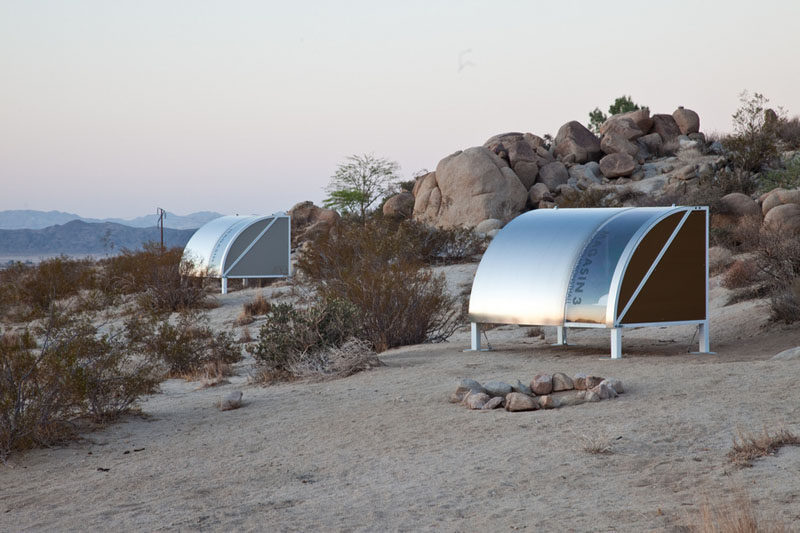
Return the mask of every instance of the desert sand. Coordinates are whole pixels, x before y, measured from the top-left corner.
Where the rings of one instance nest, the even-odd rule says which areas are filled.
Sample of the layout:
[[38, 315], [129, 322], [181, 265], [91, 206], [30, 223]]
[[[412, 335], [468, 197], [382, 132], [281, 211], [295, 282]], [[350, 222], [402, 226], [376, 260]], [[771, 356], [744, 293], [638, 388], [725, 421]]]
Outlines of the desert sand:
[[[607, 331], [570, 331], [570, 346], [550, 346], [556, 333], [546, 328], [546, 339], [527, 337], [527, 328], [505, 325], [487, 332], [492, 352], [463, 352], [470, 342], [465, 328], [444, 344], [407, 346], [380, 354], [385, 366], [343, 379], [319, 383], [297, 382], [264, 387], [248, 383], [252, 360], [242, 362], [230, 384], [202, 390], [197, 382], [170, 380], [140, 404], [144, 416], [132, 416], [67, 445], [12, 455], [9, 467], [0, 467], [0, 530], [66, 530], [461, 531], [681, 531], [698, 522], [697, 513], [703, 502], [725, 503], [745, 494], [764, 519], [776, 519], [800, 532], [800, 447], [786, 447], [741, 469], [725, 458], [738, 431], [784, 428], [800, 434], [800, 405], [797, 394], [800, 360], [769, 360], [775, 353], [800, 344], [798, 329], [767, 323], [767, 303], [760, 301], [724, 306], [728, 291], [712, 283], [712, 355], [696, 355], [695, 327], [643, 329], [624, 333], [623, 360], [609, 361]], [[471, 411], [446, 401], [460, 379], [528, 381], [538, 372], [582, 372], [621, 379], [627, 392], [616, 399], [535, 412]], [[243, 304], [263, 289], [248, 289], [217, 297], [222, 306], [210, 312], [213, 326], [231, 328]], [[455, 294], [468, 287], [476, 265], [442, 267]], [[221, 413], [214, 404], [231, 390], [243, 390], [245, 406]], [[611, 454], [591, 454], [584, 449], [589, 441], [610, 443]], [[264, 289], [265, 294], [289, 292], [281, 287]]]

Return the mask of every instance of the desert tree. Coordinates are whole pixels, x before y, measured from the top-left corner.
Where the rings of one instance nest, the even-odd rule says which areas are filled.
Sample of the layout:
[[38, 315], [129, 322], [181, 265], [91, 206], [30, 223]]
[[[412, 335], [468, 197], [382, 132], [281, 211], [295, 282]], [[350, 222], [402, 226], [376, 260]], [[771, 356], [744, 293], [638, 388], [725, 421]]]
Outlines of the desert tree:
[[395, 183], [399, 178], [397, 174], [400, 168], [398, 163], [384, 158], [377, 157], [372, 154], [351, 155], [346, 158], [346, 162], [339, 165], [326, 189], [328, 196], [323, 202], [326, 207], [335, 209], [339, 211], [356, 214], [364, 219], [368, 211], [373, 204], [395, 190]]

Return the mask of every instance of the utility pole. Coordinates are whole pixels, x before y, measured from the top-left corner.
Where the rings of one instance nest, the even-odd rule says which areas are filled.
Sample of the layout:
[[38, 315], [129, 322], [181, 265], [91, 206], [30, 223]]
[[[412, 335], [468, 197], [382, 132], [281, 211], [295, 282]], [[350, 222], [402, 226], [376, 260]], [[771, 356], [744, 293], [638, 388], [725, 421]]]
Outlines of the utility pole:
[[160, 250], [163, 255], [164, 249], [164, 220], [166, 217], [166, 211], [158, 206], [157, 211], [158, 218], [158, 222], [160, 229]]

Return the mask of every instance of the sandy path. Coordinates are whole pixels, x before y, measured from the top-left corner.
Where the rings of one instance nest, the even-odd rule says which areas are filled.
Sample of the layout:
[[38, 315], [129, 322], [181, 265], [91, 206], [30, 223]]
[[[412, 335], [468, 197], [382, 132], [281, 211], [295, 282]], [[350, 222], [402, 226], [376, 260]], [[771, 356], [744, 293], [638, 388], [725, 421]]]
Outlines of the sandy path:
[[[625, 359], [609, 361], [606, 332], [579, 331], [570, 337], [575, 346], [557, 347], [525, 336], [526, 329], [508, 325], [488, 332], [494, 352], [462, 353], [469, 340], [464, 330], [446, 344], [405, 347], [382, 354], [387, 366], [341, 380], [318, 384], [294, 383], [263, 388], [246, 385], [246, 371], [222, 388], [197, 390], [197, 384], [172, 379], [141, 405], [148, 418], [133, 417], [68, 446], [12, 456], [13, 468], [0, 468], [0, 530], [258, 530], [281, 531], [335, 530], [464, 531], [486, 530], [571, 531], [680, 531], [707, 497], [714, 501], [744, 490], [764, 515], [778, 518], [800, 531], [800, 447], [788, 447], [746, 469], [735, 469], [725, 458], [738, 427], [756, 431], [783, 426], [800, 434], [800, 407], [795, 390], [800, 362], [763, 360], [798, 340], [797, 333], [785, 328], [762, 329], [764, 310], [751, 304], [715, 308], [717, 356], [686, 355], [692, 328], [637, 331], [625, 334]], [[530, 413], [472, 412], [445, 401], [459, 378], [528, 380], [537, 372], [591, 373], [622, 378], [628, 392], [616, 400]], [[243, 390], [247, 404], [237, 411], [219, 412], [213, 402], [235, 387]], [[242, 294], [226, 295], [212, 322], [223, 323], [239, 312]], [[595, 456], [583, 450], [584, 438], [611, 440], [613, 453]]]

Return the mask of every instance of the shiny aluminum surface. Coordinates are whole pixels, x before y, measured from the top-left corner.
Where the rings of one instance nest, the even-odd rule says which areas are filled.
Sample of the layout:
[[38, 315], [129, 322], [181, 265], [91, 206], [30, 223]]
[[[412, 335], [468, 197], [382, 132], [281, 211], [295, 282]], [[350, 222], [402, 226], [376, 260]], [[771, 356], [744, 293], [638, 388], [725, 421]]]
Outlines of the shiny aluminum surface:
[[187, 274], [194, 274], [198, 275], [203, 273], [211, 277], [221, 277], [228, 251], [235, 240], [243, 231], [253, 224], [265, 219], [274, 218], [279, 215], [265, 215], [235, 216], [224, 216], [210, 221], [196, 231], [187, 244], [184, 250], [183, 257], [184, 261], [191, 261], [193, 268]]
[[577, 259], [598, 228], [612, 217], [631, 208], [580, 208], [576, 209], [542, 209], [527, 212], [512, 220], [497, 234], [482, 258], [473, 283], [469, 311], [470, 319], [475, 322], [563, 326], [565, 318], [565, 300], [570, 281]]

